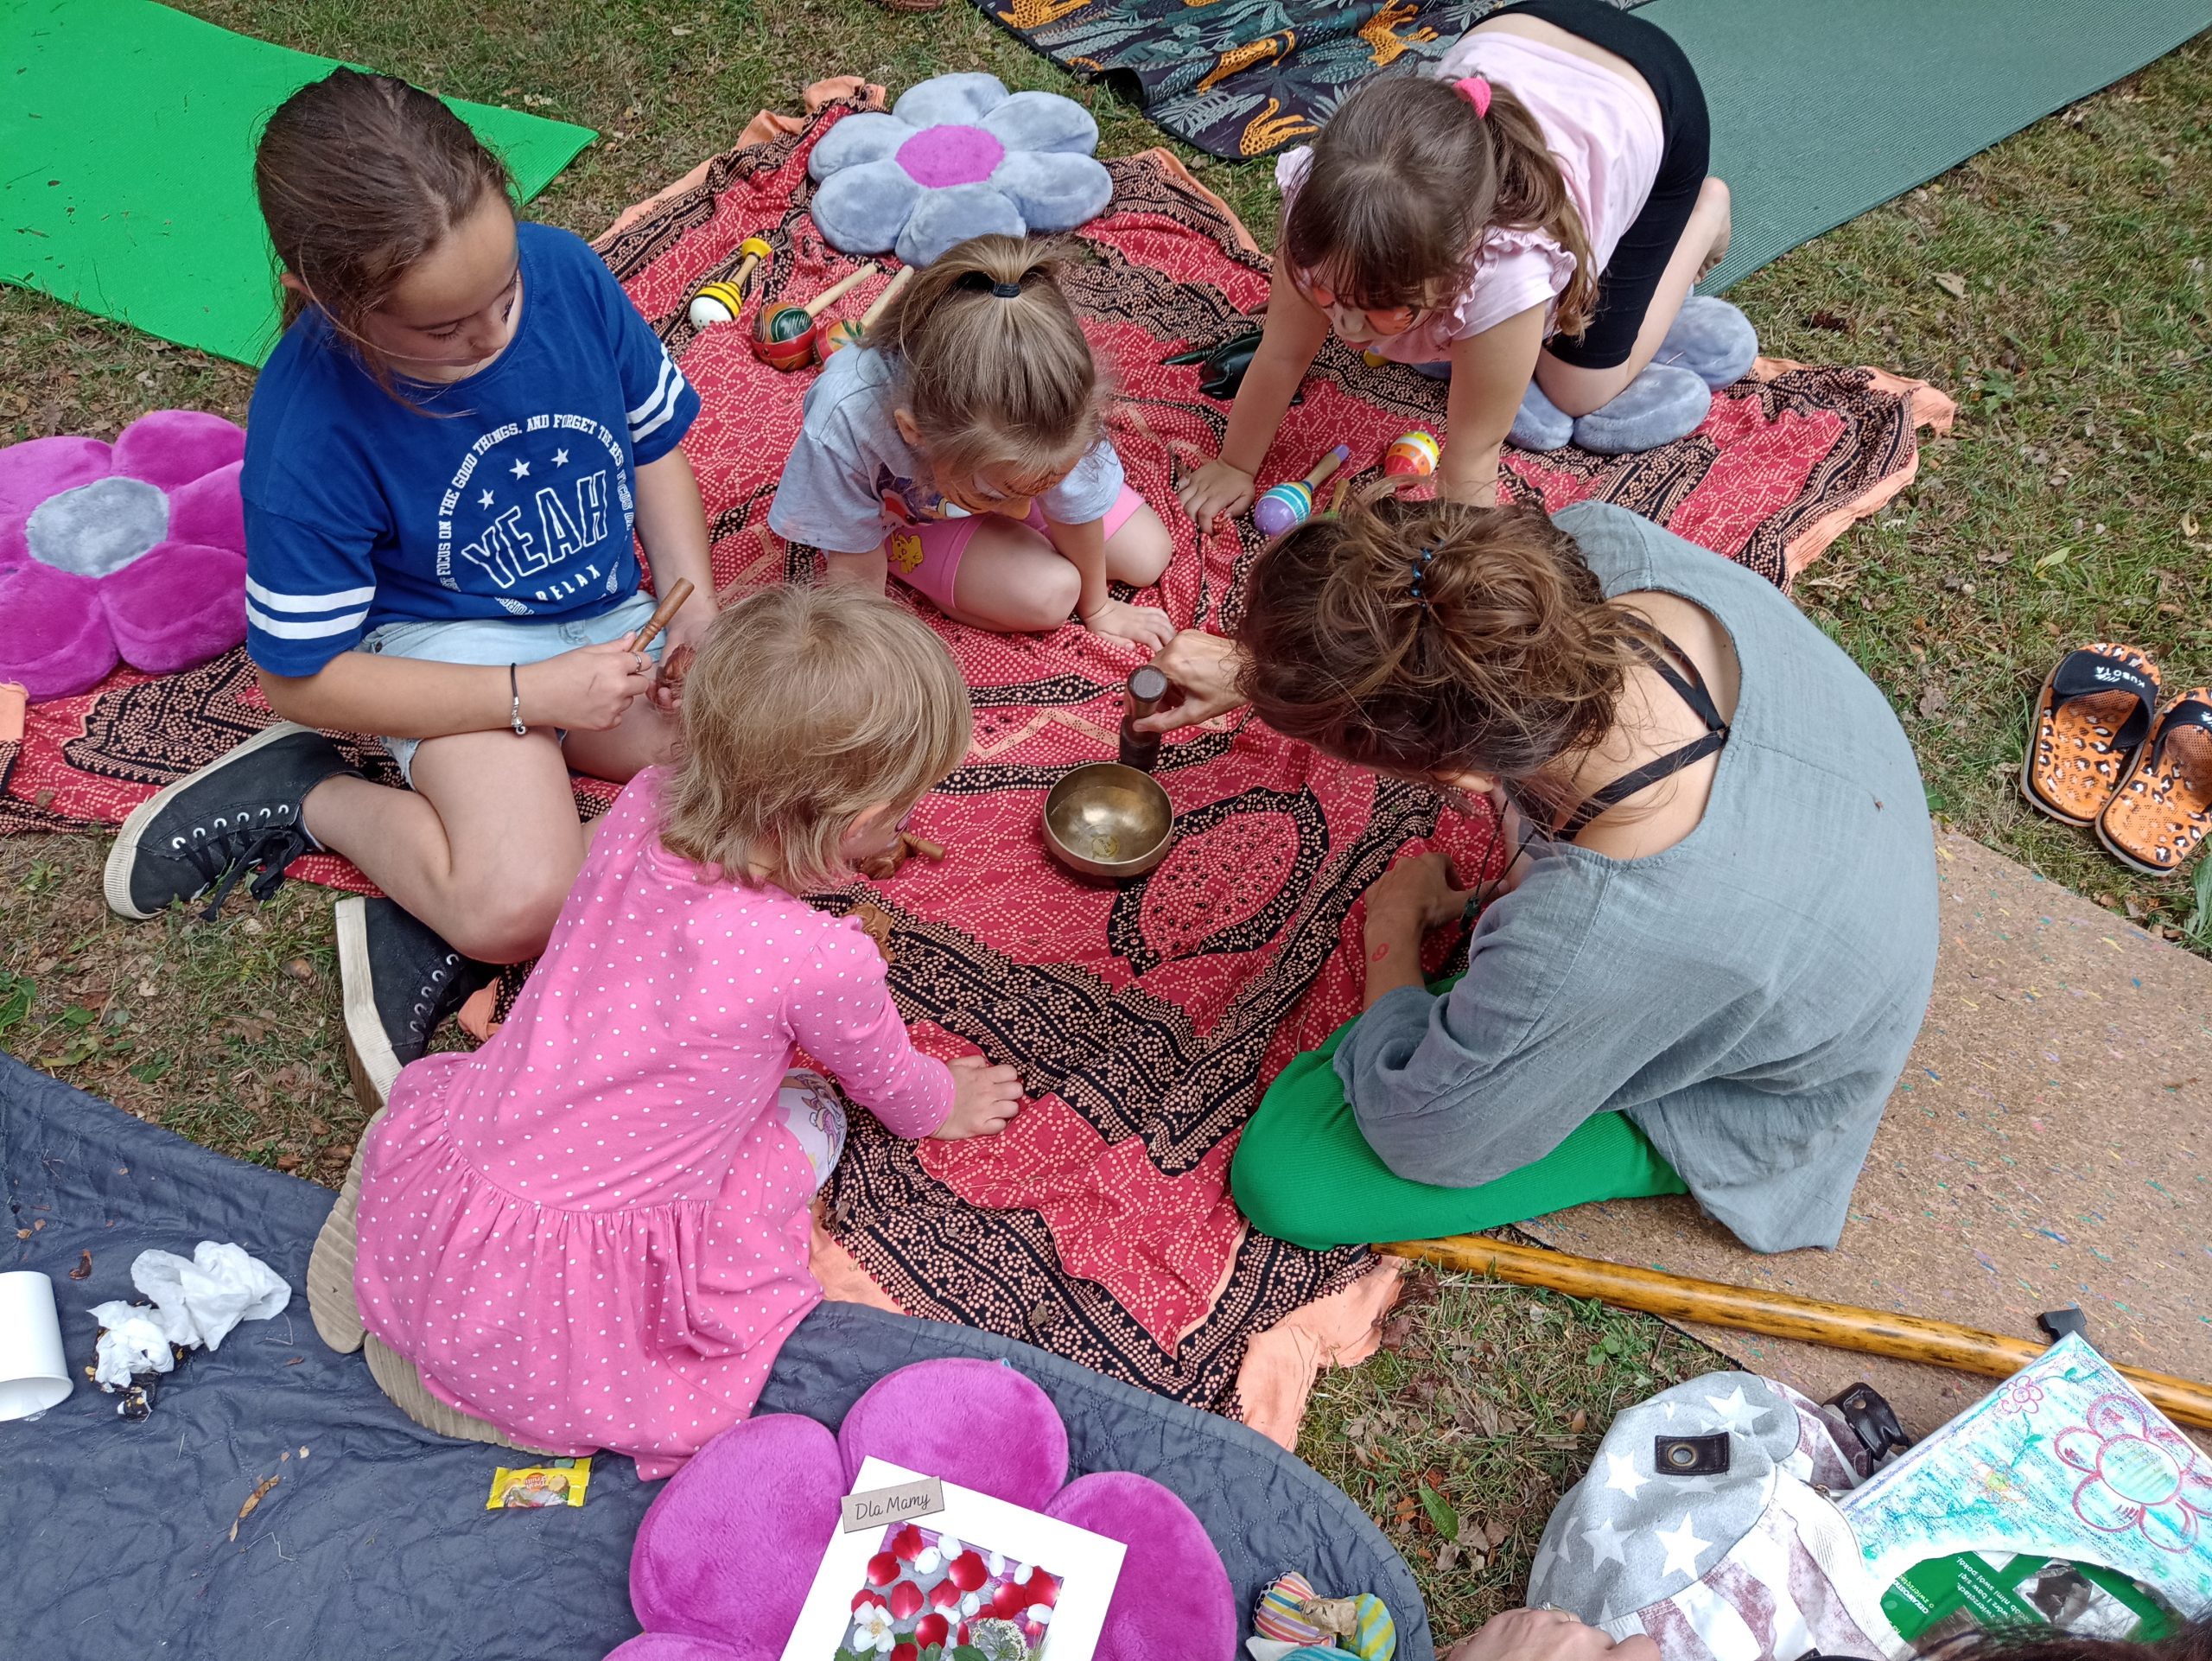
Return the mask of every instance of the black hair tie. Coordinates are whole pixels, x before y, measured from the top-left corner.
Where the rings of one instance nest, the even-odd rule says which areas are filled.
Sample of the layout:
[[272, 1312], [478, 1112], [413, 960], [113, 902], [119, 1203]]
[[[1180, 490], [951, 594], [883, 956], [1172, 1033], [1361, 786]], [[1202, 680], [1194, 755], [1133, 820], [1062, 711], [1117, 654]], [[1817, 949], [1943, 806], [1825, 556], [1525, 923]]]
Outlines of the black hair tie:
[[1019, 296], [1021, 291], [1020, 284], [1003, 282], [993, 283], [991, 292], [996, 297], [1002, 299], [1012, 299]]

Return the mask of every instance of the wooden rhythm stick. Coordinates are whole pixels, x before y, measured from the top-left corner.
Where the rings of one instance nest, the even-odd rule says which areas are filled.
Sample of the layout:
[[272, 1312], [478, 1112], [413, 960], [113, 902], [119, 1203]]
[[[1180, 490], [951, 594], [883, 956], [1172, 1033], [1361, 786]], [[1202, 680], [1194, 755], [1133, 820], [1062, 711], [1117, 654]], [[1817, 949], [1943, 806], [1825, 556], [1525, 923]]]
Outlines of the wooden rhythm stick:
[[819, 332], [817, 342], [817, 356], [824, 360], [838, 350], [851, 345], [864, 344], [869, 330], [876, 324], [913, 275], [915, 268], [908, 265], [897, 272], [857, 321], [849, 319], [837, 321]]
[[680, 577], [675, 580], [633, 641], [632, 650], [641, 653], [669, 625], [677, 613], [694, 592], [694, 585], [688, 580]]
[[[1469, 1234], [1439, 1239], [1377, 1245], [1376, 1251], [1661, 1315], [1998, 1378], [2006, 1378], [2044, 1353], [2044, 1345], [1944, 1321], [1676, 1276]], [[2149, 1402], [2177, 1423], [2212, 1429], [2212, 1387], [2182, 1378], [2113, 1364]]]

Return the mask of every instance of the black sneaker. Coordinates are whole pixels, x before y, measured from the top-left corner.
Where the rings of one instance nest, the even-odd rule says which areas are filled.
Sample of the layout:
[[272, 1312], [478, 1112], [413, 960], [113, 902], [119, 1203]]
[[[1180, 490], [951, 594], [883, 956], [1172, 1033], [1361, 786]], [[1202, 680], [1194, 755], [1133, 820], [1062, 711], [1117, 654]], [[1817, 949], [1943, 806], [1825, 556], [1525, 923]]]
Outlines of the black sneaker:
[[212, 920], [233, 886], [256, 870], [248, 891], [257, 901], [266, 901], [283, 879], [290, 861], [318, 848], [302, 822], [302, 803], [314, 786], [336, 773], [357, 772], [328, 738], [311, 729], [280, 722], [151, 798], [125, 819], [105, 863], [104, 889], [109, 907], [124, 917], [141, 920], [160, 913], [172, 902], [215, 890], [202, 915]]
[[343, 898], [336, 906], [336, 930], [350, 1069], [365, 1107], [381, 1107], [401, 1068], [424, 1053], [438, 1025], [493, 975], [492, 968], [459, 955], [432, 930], [388, 898]]

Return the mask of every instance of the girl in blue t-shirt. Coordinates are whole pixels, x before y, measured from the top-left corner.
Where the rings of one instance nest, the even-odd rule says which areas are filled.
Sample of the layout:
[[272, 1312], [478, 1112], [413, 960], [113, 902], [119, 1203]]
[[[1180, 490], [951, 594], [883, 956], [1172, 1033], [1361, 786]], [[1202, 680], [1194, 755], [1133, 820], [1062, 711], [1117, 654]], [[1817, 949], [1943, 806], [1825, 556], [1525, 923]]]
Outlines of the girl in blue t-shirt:
[[[256, 155], [256, 188], [279, 261], [287, 326], [255, 389], [241, 486], [246, 528], [248, 646], [268, 703], [286, 719], [147, 802], [125, 824], [106, 867], [110, 905], [138, 919], [258, 869], [251, 892], [264, 899], [297, 855], [324, 847], [352, 859], [391, 899], [340, 902], [338, 932], [349, 1042], [364, 1072], [381, 1089], [490, 964], [526, 958], [541, 950], [588, 843], [569, 787], [570, 767], [619, 782], [670, 754], [677, 723], [632, 638], [650, 613], [632, 535], [643, 541], [660, 587], [687, 577], [697, 590], [658, 643], [670, 649], [699, 638], [713, 617], [708, 538], [697, 484], [678, 443], [698, 410], [697, 397], [599, 258], [572, 234], [515, 220], [505, 168], [438, 99], [397, 80], [340, 69], [289, 98], [271, 118]], [[319, 729], [380, 735], [409, 789], [370, 782]]]

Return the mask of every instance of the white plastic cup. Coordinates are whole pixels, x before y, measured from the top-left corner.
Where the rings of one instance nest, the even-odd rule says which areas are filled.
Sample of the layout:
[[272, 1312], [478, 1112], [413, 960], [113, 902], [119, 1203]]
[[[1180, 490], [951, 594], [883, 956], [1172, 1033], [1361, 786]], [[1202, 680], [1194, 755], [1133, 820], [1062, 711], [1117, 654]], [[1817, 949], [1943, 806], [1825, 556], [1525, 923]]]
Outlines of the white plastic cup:
[[67, 1367], [53, 1283], [48, 1276], [36, 1270], [0, 1273], [0, 1422], [34, 1416], [60, 1403], [69, 1395], [73, 1385]]

